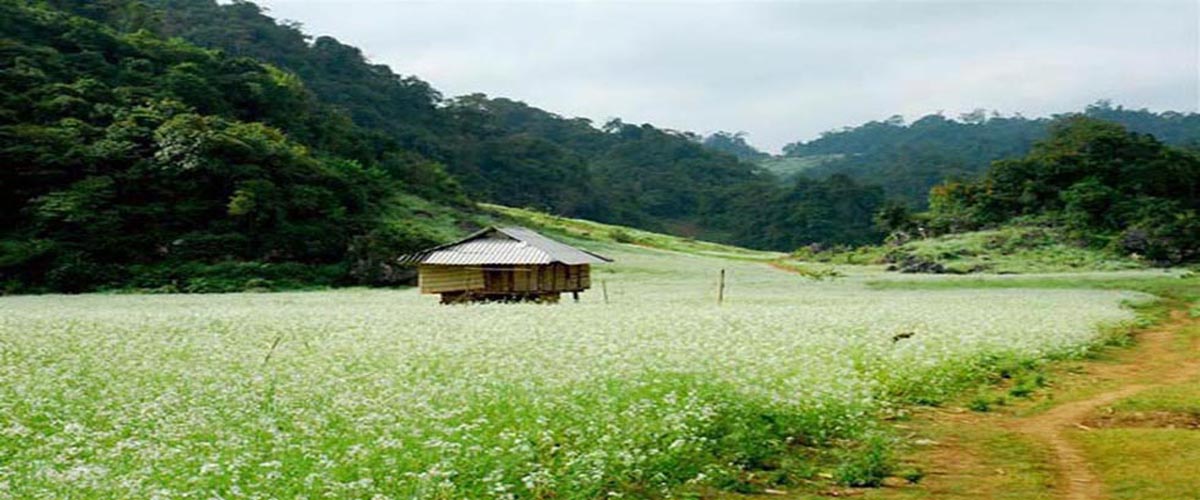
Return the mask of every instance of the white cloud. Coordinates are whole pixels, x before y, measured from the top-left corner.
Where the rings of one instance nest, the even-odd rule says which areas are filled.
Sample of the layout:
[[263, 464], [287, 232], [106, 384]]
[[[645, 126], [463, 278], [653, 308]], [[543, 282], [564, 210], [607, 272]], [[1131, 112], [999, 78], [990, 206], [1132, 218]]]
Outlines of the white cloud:
[[944, 110], [950, 116], [979, 107], [1036, 115], [1073, 110], [1103, 97], [1130, 107], [1197, 111], [1200, 89], [1198, 9], [1195, 1], [1108, 2], [1030, 1], [822, 2], [476, 2], [430, 2], [262, 0], [275, 17], [301, 21], [313, 35], [329, 34], [359, 47], [376, 62], [388, 64], [398, 73], [418, 75], [449, 96], [478, 92], [519, 99], [560, 114], [584, 116], [599, 121], [616, 115], [630, 122], [650, 122], [663, 127], [708, 132], [720, 129], [747, 131], [752, 142], [772, 151], [793, 140], [813, 138], [822, 131], [901, 113], [911, 117]]

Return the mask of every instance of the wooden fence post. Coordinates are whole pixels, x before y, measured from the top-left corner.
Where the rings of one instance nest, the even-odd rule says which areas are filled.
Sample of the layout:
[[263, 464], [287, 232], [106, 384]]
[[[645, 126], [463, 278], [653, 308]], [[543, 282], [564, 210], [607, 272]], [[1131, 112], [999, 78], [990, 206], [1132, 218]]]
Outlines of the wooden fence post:
[[720, 269], [719, 285], [717, 302], [719, 306], [723, 303], [723, 299], [725, 286], [725, 269]]
[[604, 303], [607, 304], [609, 303], [608, 293], [607, 291], [606, 280], [601, 280], [602, 290]]

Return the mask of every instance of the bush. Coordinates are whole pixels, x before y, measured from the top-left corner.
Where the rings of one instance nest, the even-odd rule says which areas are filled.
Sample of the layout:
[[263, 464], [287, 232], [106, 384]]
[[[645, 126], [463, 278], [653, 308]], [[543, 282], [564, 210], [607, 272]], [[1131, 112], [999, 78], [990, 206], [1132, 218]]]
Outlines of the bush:
[[843, 463], [839, 466], [834, 475], [836, 481], [842, 485], [857, 487], [876, 487], [881, 485], [884, 479], [890, 475], [893, 467], [889, 444], [887, 440], [881, 435], [873, 435], [866, 439], [862, 449], [851, 451], [844, 459]]
[[347, 258], [350, 262], [349, 277], [355, 284], [378, 286], [394, 286], [412, 282], [417, 274], [412, 267], [399, 264], [396, 259], [403, 255], [414, 252], [436, 245], [438, 238], [431, 229], [418, 223], [406, 221], [388, 221], [364, 235], [356, 237], [352, 240]]
[[621, 229], [614, 229], [609, 232], [609, 237], [614, 241], [618, 243], [632, 244], [637, 242], [636, 238], [626, 231]]
[[346, 281], [346, 267], [340, 264], [326, 265], [312, 265], [296, 263], [225, 262], [213, 264], [183, 262], [136, 266], [129, 267], [128, 287], [145, 291], [173, 293], [225, 293], [247, 291], [289, 290], [294, 289], [335, 286]]
[[1022, 382], [1013, 387], [1009, 390], [1009, 394], [1015, 397], [1022, 398], [1028, 397], [1033, 394], [1034, 388], [1026, 383]]
[[925, 474], [920, 468], [914, 468], [905, 471], [900, 474], [900, 477], [904, 479], [911, 484], [917, 484], [924, 478]]
[[46, 283], [52, 290], [65, 293], [81, 293], [93, 290], [121, 280], [122, 272], [117, 266], [92, 261], [85, 254], [69, 254], [56, 260], [54, 266], [46, 275]]

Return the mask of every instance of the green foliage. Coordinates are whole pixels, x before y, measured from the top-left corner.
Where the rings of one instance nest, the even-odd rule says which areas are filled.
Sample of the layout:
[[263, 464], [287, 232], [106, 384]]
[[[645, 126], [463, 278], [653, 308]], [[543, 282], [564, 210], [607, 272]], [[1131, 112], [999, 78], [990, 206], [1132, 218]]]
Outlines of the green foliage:
[[803, 247], [792, 253], [790, 258], [800, 261], [837, 264], [886, 265], [898, 272], [965, 274], [971, 273], [1014, 274], [1119, 270], [1144, 268], [1147, 264], [1141, 260], [1115, 255], [1102, 249], [1090, 248], [1074, 240], [1069, 232], [1060, 228], [1015, 224], [994, 229], [948, 234], [932, 237], [921, 237], [921, 222], [915, 222], [917, 229], [893, 232], [885, 245], [850, 248], [811, 246]]
[[841, 465], [835, 470], [834, 479], [839, 483], [847, 486], [860, 487], [876, 487], [881, 485], [884, 479], [890, 475], [894, 467], [894, 461], [891, 455], [891, 447], [886, 437], [879, 435], [873, 435], [862, 442], [861, 449], [855, 450], [846, 457]]
[[272, 263], [237, 261], [210, 263], [190, 262], [131, 266], [128, 271], [130, 276], [120, 288], [145, 292], [168, 293], [221, 293], [272, 290], [287, 290], [329, 287], [345, 283], [346, 271], [342, 264], [310, 265], [292, 262], [284, 263]]
[[[416, 161], [398, 167], [400, 153], [375, 154], [361, 144], [386, 145], [346, 121], [337, 121], [337, 111], [315, 100], [297, 77], [261, 63], [155, 36], [157, 29], [120, 33], [97, 21], [131, 31], [161, 21], [157, 13], [139, 1], [75, 2], [64, 0], [47, 4], [0, 1], [0, 50], [5, 56], [0, 69], [0, 151], [10, 167], [0, 171], [0, 200], [0, 280], [7, 290], [76, 292], [140, 284], [142, 270], [163, 264], [183, 268], [227, 262], [244, 262], [296, 267], [298, 277], [312, 277], [312, 283], [375, 282], [376, 277], [358, 273], [334, 279], [306, 274], [300, 268], [345, 269], [353, 242], [393, 227], [384, 217], [407, 189], [450, 204], [462, 202], [456, 183], [434, 168]], [[372, 246], [374, 254], [398, 254], [431, 241], [418, 229], [392, 235]], [[257, 278], [280, 281], [265, 268], [251, 265], [213, 285], [183, 285], [181, 291], [241, 290], [256, 269], [265, 273]], [[87, 17], [71, 16], [50, 6], [67, 9]]]
[[579, 219], [571, 219], [529, 210], [493, 205], [481, 204], [481, 207], [493, 213], [501, 219], [532, 228], [568, 241], [608, 242], [630, 244], [697, 255], [718, 256], [726, 259], [764, 261], [778, 258], [777, 253], [759, 251], [689, 238], [685, 238], [620, 226]]
[[986, 178], [974, 183], [952, 183], [937, 187], [931, 192], [930, 226], [936, 230], [953, 232], [1005, 223], [1021, 218], [1039, 218], [1064, 227], [1075, 238], [1093, 247], [1105, 246], [1116, 253], [1137, 256], [1159, 264], [1175, 264], [1200, 259], [1200, 155], [1168, 146], [1150, 136], [1127, 131], [1119, 125], [1082, 116], [1070, 116], [1051, 124], [1051, 136], [1036, 145], [1026, 157], [996, 162], [988, 171]]
[[787, 270], [816, 281], [822, 281], [828, 279], [835, 279], [845, 276], [834, 267], [830, 266], [820, 267], [809, 265], [804, 265], [796, 262], [781, 260], [772, 263], [775, 267]]
[[[50, 280], [83, 291], [128, 279], [128, 265], [192, 261], [207, 263], [231, 261], [341, 265], [352, 283], [391, 284], [408, 279], [389, 257], [456, 235], [476, 224], [469, 198], [755, 248], [790, 250], [804, 246], [821, 255], [832, 246], [876, 244], [890, 234], [904, 242], [934, 231], [961, 231], [1008, 221], [1012, 192], [995, 193], [988, 184], [965, 181], [940, 188], [930, 197], [934, 219], [911, 214], [887, 197], [915, 206], [910, 195], [951, 177], [973, 178], [989, 160], [1026, 153], [1033, 139], [1045, 135], [1046, 121], [972, 115], [957, 121], [930, 116], [908, 125], [894, 118], [788, 147], [788, 168], [803, 164], [811, 178], [772, 174], [754, 163], [769, 161], [735, 132], [707, 137], [614, 120], [599, 127], [585, 119], [563, 117], [514, 100], [476, 95], [445, 99], [427, 83], [368, 61], [360, 50], [328, 37], [309, 38], [295, 23], [278, 23], [253, 3], [180, 0], [0, 1], [0, 54], [0, 152], [13, 167], [0, 173], [0, 241], [50, 241], [34, 254], [13, 253], [22, 265], [0, 266], [0, 281], [42, 287]], [[1191, 155], [1179, 151], [1120, 175], [1144, 178], [1147, 192], [1131, 194], [1102, 174], [1051, 190], [1044, 185], [1015, 193], [1017, 201], [1041, 204], [1070, 227], [1074, 238], [1164, 263], [1193, 259], [1199, 217], [1187, 197], [1154, 195]], [[1097, 105], [1087, 111], [1185, 142], [1196, 122], [1191, 115], [1155, 114]], [[1142, 158], [1154, 149], [1147, 143], [1128, 159]], [[1015, 163], [1006, 167], [1018, 176], [1027, 171]]]
[[787, 184], [794, 181], [796, 177], [807, 174], [816, 167], [827, 162], [839, 159], [844, 155], [832, 154], [834, 155], [785, 156], [773, 156], [757, 159], [756, 162], [759, 167], [774, 174], [782, 183]]
[[841, 244], [860, 245], [880, 242], [884, 235], [874, 224], [873, 217], [881, 208], [885, 201], [882, 189], [876, 186], [860, 184], [845, 176], [835, 176], [822, 180], [815, 180], [803, 177], [798, 178], [790, 188], [775, 191], [770, 184], [752, 184], [732, 189], [727, 203], [734, 209], [712, 218], [716, 226], [731, 227], [732, 241], [747, 242], [757, 248], [792, 249], [813, 244], [824, 246]]
[[883, 261], [900, 265], [910, 257], [943, 265], [948, 270], [962, 272], [979, 272], [1009, 274], [1044, 272], [1071, 272], [1134, 269], [1144, 267], [1144, 263], [1073, 243], [1067, 231], [1048, 227], [1014, 225], [997, 229], [954, 234], [925, 239], [914, 239], [889, 249]]
[[[424, 186], [445, 186], [449, 180], [439, 178], [442, 168], [473, 197], [483, 201], [753, 247], [785, 250], [795, 248], [795, 242], [858, 243], [880, 238], [861, 210], [823, 209], [823, 194], [778, 185], [778, 180], [749, 161], [766, 156], [746, 143], [742, 134], [722, 132], [704, 139], [692, 134], [614, 121], [598, 128], [586, 119], [562, 117], [517, 101], [474, 94], [447, 100], [416, 77], [396, 75], [387, 67], [369, 63], [359, 50], [326, 36], [311, 40], [295, 25], [279, 24], [251, 2], [220, 5], [210, 0], [150, 0], [146, 3], [161, 8], [159, 31], [203, 46], [264, 61], [297, 76], [320, 101], [345, 110], [354, 123], [414, 153], [398, 161], [388, 172]], [[748, 218], [774, 222], [767, 237], [746, 229]], [[843, 194], [867, 196], [860, 204], [874, 206], [877, 189]], [[443, 195], [413, 187], [409, 191], [426, 197]], [[180, 73], [179, 85], [191, 89], [186, 73]], [[368, 141], [367, 147], [378, 151], [383, 147]]]
[[713, 150], [718, 151], [732, 155], [742, 160], [754, 161], [767, 158], [769, 155], [757, 149], [745, 141], [746, 132], [731, 132], [719, 131], [704, 138], [703, 145]]
[[1014, 397], [1023, 398], [1029, 397], [1033, 392], [1034, 388], [1026, 384], [1021, 383], [1009, 389], [1009, 394]]
[[609, 237], [614, 241], [618, 243], [625, 243], [629, 244], [636, 243], [636, 239], [627, 231], [620, 229], [615, 229], [609, 232]]
[[911, 468], [913, 469], [908, 469], [900, 473], [900, 477], [906, 480], [910, 484], [918, 484], [925, 478], [925, 472], [919, 468]]
[[980, 412], [990, 412], [993, 399], [987, 395], [979, 395], [968, 401], [968, 408], [973, 411]]
[[875, 213], [874, 220], [876, 227], [890, 235], [905, 234], [912, 232], [919, 229], [919, 223], [909, 207], [897, 201], [888, 201]]
[[[929, 200], [926, 195], [933, 186], [950, 181], [968, 181], [983, 178], [992, 162], [1027, 155], [1036, 143], [1052, 134], [1052, 122], [1062, 115], [1049, 118], [1025, 118], [1018, 115], [1009, 117], [978, 110], [953, 119], [938, 114], [925, 116], [908, 124], [899, 116], [825, 133], [818, 139], [790, 144], [784, 148], [785, 158], [821, 160], [805, 173], [817, 177], [842, 174], [884, 186], [889, 197], [898, 199], [915, 208], [924, 208]], [[1104, 100], [1087, 107], [1081, 114], [1088, 117], [1122, 125], [1133, 131], [1154, 136], [1168, 144], [1193, 147], [1200, 144], [1200, 114], [1125, 109]]]

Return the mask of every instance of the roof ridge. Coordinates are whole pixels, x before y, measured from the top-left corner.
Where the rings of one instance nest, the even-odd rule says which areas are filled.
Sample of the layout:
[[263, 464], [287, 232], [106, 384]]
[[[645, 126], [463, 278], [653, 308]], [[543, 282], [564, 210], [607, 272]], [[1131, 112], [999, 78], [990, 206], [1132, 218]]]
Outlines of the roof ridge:
[[[453, 247], [469, 244], [484, 237], [490, 233], [496, 232], [519, 244], [519, 247], [531, 250], [536, 257], [529, 259], [533, 255], [527, 255], [523, 258], [540, 262], [526, 262], [532, 264], [541, 264], [557, 262], [572, 265], [611, 262], [612, 260], [589, 251], [574, 247], [547, 237], [531, 229], [519, 226], [489, 226], [460, 240], [431, 248], [412, 254], [401, 257], [401, 262], [412, 263], [423, 263], [432, 260], [460, 260], [444, 255], [436, 259], [435, 254], [441, 253], [452, 254], [456, 253], [464, 254], [468, 252], [456, 252]], [[481, 252], [469, 252], [477, 255], [486, 255], [489, 249], [495, 252], [496, 264], [505, 263], [525, 263], [507, 261], [520, 259], [517, 255], [511, 254], [511, 250], [503, 250], [503, 245], [484, 244]]]

